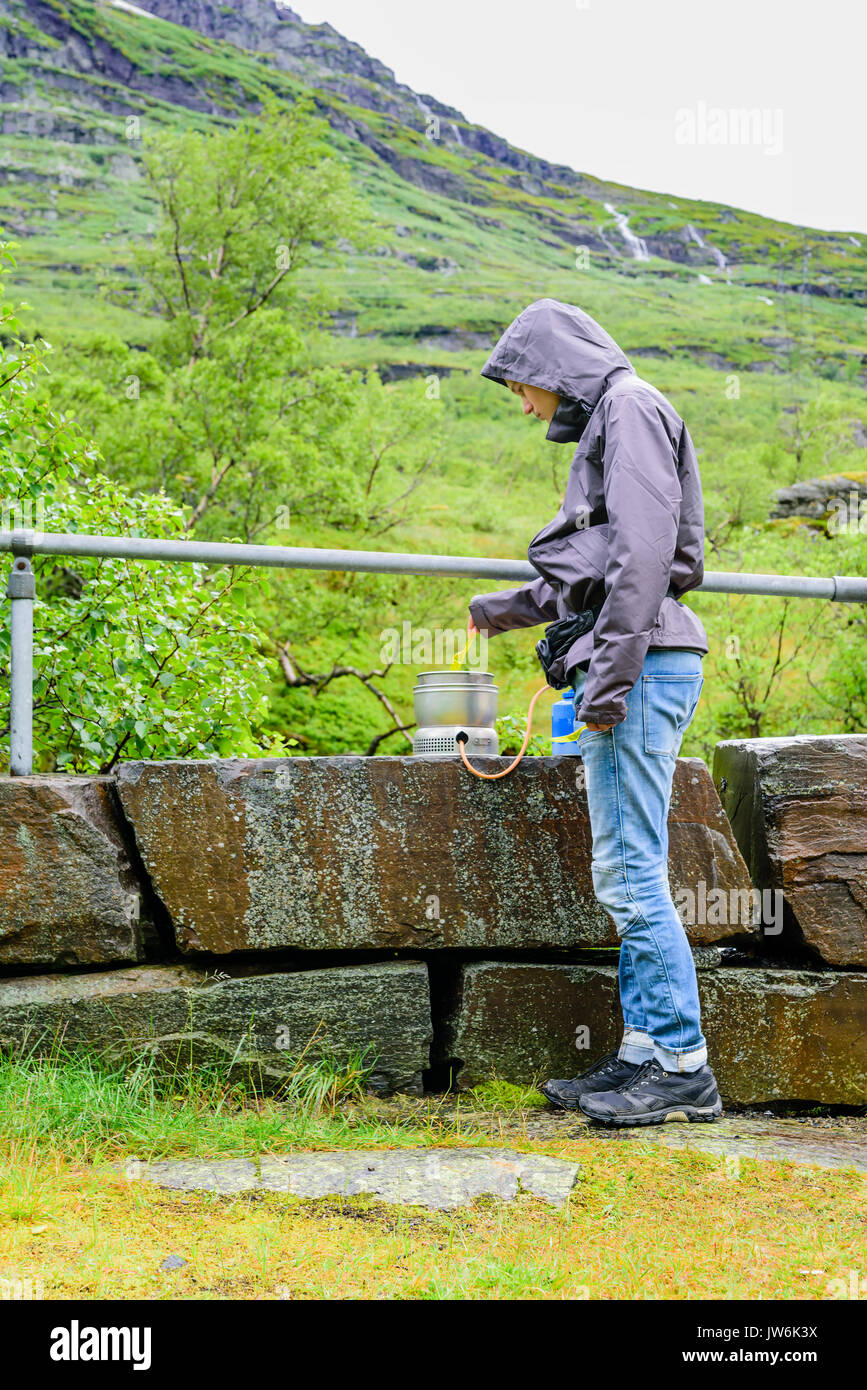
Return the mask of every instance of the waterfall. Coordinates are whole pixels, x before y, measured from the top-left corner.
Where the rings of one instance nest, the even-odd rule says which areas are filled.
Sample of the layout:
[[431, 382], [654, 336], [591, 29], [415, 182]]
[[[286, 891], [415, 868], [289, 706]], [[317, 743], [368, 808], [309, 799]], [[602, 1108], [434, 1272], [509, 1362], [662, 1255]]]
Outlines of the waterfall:
[[692, 241], [701, 249], [709, 252], [720, 270], [726, 270], [728, 265], [727, 259], [720, 249], [710, 244], [705, 242], [698, 230], [691, 224], [687, 224], [686, 229], [687, 234]]
[[125, 0], [111, 0], [113, 7], [127, 12], [152, 19], [155, 17], [151, 12], [143, 9]]
[[614, 219], [621, 235], [633, 257], [638, 260], [646, 260], [650, 258], [645, 242], [634, 234], [628, 226], [628, 215], [617, 211], [611, 204], [605, 203], [604, 208]]

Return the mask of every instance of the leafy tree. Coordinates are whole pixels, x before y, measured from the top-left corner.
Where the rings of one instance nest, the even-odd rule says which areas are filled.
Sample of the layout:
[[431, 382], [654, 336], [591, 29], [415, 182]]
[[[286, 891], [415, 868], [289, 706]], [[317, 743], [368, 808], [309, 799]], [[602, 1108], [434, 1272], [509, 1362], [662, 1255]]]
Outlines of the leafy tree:
[[[134, 255], [142, 281], [137, 304], [162, 322], [146, 352], [104, 335], [72, 345], [54, 394], [94, 431], [112, 475], [141, 490], [161, 489], [181, 505], [184, 530], [197, 535], [265, 542], [321, 543], [323, 533], [381, 536], [407, 518], [411, 495], [422, 485], [438, 455], [440, 406], [415, 389], [385, 386], [373, 371], [365, 377], [328, 364], [329, 340], [316, 328], [327, 300], [327, 257], [350, 239], [357, 246], [370, 245], [374, 227], [351, 189], [346, 167], [328, 153], [326, 128], [301, 103], [288, 112], [271, 104], [261, 120], [246, 120], [226, 131], [156, 136], [146, 152], [146, 168], [160, 212], [155, 238]], [[358, 614], [378, 587], [373, 580], [299, 582], [295, 575], [272, 574], [262, 578], [256, 617], [271, 636], [286, 686], [320, 691], [338, 677], [357, 677], [391, 714], [391, 702], [372, 680], [388, 672], [359, 670], [338, 638], [325, 660], [318, 640], [341, 596]], [[316, 262], [315, 287], [300, 273]], [[304, 652], [305, 636], [316, 639], [313, 651]]]
[[782, 413], [779, 423], [776, 447], [772, 449], [783, 486], [814, 477], [822, 477], [863, 467], [863, 451], [855, 442], [856, 417], [851, 407], [843, 400], [833, 395], [823, 394], [806, 401], [797, 400]]
[[[257, 629], [248, 616], [250, 579], [236, 570], [191, 565], [38, 557], [33, 561], [37, 596], [34, 617], [34, 752], [36, 769], [106, 773], [122, 757], [199, 757], [285, 749], [280, 737], [257, 738], [256, 729], [267, 717], [270, 668]], [[71, 421], [51, 409], [34, 389], [48, 350], [46, 343], [23, 344], [15, 311], [5, 303], [0, 310], [0, 488], [4, 528], [184, 538], [184, 514], [163, 492], [138, 497], [100, 472], [100, 454]], [[8, 758], [10, 629], [7, 603], [0, 632], [0, 745]], [[7, 266], [11, 260], [8, 249], [1, 248]]]
[[[824, 720], [830, 721], [847, 733], [867, 731], [867, 603], [840, 603], [833, 605], [833, 627], [826, 645], [827, 659], [819, 670], [807, 675], [814, 702]], [[867, 577], [867, 513], [864, 513], [857, 529], [834, 537], [834, 573]]]
[[[695, 720], [688, 733], [685, 753], [697, 744], [708, 758], [719, 738], [745, 738], [831, 732], [838, 727], [847, 701], [861, 684], [867, 691], [867, 661], [861, 605], [832, 604], [821, 600], [707, 593], [690, 600], [708, 632], [710, 650], [704, 662], [705, 692]], [[788, 522], [742, 528], [731, 537], [720, 568], [735, 571], [826, 576], [831, 573], [858, 573], [858, 546], [863, 567], [867, 540], [851, 538], [844, 545], [805, 525]]]
[[[144, 486], [157, 482], [187, 507], [185, 528], [203, 534], [262, 539], [293, 515], [358, 526], [352, 430], [366, 393], [364, 381], [322, 361], [322, 340], [315, 330], [327, 302], [327, 256], [348, 241], [367, 246], [373, 235], [371, 222], [351, 186], [347, 167], [328, 153], [326, 127], [312, 117], [309, 104], [301, 102], [289, 111], [271, 103], [261, 120], [247, 119], [227, 131], [158, 134], [145, 149], [145, 170], [160, 211], [155, 237], [135, 250], [134, 261], [141, 278], [139, 308], [160, 318], [163, 326], [148, 352], [132, 352], [123, 344], [104, 340], [90, 346], [103, 384], [92, 393], [102, 444], [115, 472]], [[315, 259], [319, 272], [314, 286], [298, 277]]]
[[271, 101], [261, 119], [247, 118], [228, 130], [157, 135], [145, 146], [145, 168], [160, 214], [154, 239], [137, 249], [135, 260], [145, 288], [144, 304], [171, 326], [170, 340], [178, 360], [196, 362], [213, 352], [219, 342], [270, 304], [291, 311], [296, 329], [313, 320], [325, 297], [298, 296], [298, 273], [349, 237], [359, 244], [369, 244], [373, 232], [363, 205], [353, 192], [347, 165], [328, 151], [328, 126], [313, 117], [311, 101], [302, 100], [289, 110]]

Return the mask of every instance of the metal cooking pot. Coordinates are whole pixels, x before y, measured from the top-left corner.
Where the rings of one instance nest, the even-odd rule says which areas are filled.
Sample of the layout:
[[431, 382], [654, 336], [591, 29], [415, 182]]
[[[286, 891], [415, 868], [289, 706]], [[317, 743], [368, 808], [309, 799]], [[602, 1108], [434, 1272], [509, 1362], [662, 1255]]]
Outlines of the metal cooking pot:
[[497, 716], [498, 688], [489, 672], [463, 670], [459, 671], [430, 671], [420, 673], [413, 693], [416, 722], [420, 729], [435, 726], [466, 726], [474, 728], [494, 728]]

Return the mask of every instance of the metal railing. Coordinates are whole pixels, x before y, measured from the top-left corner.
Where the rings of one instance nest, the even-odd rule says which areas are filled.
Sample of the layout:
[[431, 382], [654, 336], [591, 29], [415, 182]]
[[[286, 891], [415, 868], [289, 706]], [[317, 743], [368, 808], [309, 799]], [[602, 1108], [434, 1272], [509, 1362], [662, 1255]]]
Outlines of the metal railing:
[[[35, 581], [30, 560], [33, 555], [74, 556], [90, 558], [122, 558], [144, 561], [441, 576], [527, 581], [538, 577], [538, 571], [528, 561], [488, 558], [310, 548], [87, 535], [20, 530], [0, 532], [0, 552], [12, 552], [13, 562], [6, 593], [11, 605], [10, 706], [10, 775], [29, 775], [32, 771], [33, 680], [33, 608], [35, 597]], [[834, 602], [867, 602], [867, 578], [845, 576], [813, 577], [715, 572], [706, 572], [702, 584], [690, 592], [706, 592], [816, 598]]]

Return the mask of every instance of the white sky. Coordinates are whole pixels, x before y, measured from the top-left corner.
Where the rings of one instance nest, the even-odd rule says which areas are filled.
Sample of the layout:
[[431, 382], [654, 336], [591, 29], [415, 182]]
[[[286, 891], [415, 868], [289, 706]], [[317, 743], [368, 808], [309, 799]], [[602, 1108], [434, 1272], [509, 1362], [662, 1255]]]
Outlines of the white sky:
[[[865, 136], [867, 7], [859, 0], [556, 0], [288, 0], [307, 23], [328, 22], [395, 71], [396, 79], [461, 110], [468, 120], [487, 127], [534, 154], [613, 181], [672, 194], [727, 203], [785, 220], [827, 229], [867, 232]], [[764, 130], [753, 144], [745, 144], [728, 113], [744, 110], [763, 112]]]

